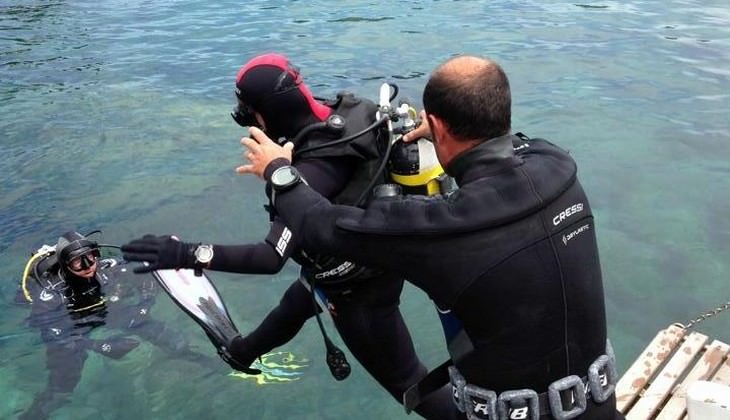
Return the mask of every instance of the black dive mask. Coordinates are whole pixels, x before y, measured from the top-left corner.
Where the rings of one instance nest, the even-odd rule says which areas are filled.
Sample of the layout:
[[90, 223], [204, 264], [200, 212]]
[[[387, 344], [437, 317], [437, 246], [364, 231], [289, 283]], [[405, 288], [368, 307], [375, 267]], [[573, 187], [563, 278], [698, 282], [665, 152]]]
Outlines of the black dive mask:
[[69, 243], [60, 250], [58, 257], [60, 262], [74, 271], [86, 270], [94, 264], [100, 255], [99, 252], [98, 244], [85, 238], [79, 238]]
[[234, 108], [231, 114], [232, 117], [236, 123], [243, 127], [255, 126], [261, 128], [255, 116], [254, 110], [242, 100], [240, 94], [240, 90], [236, 89], [235, 91], [237, 99], [237, 104]]
[[86, 270], [92, 266], [97, 262], [98, 258], [98, 251], [93, 250], [89, 252], [73, 259], [68, 263], [68, 268], [76, 272]]

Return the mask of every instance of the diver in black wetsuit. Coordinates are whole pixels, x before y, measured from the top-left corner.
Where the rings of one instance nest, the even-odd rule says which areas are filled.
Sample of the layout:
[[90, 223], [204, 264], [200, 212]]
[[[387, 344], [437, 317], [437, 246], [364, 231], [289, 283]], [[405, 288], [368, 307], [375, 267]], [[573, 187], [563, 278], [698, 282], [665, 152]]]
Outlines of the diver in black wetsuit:
[[451, 360], [432, 372], [427, 379], [405, 393], [406, 407], [414, 407], [433, 385], [451, 381], [454, 391], [456, 408], [480, 419], [606, 419], [623, 418], [615, 409], [615, 359], [607, 343], [605, 308], [594, 221], [589, 203], [577, 179], [577, 166], [567, 152], [545, 140], [533, 139], [515, 148], [525, 137], [510, 134], [511, 99], [508, 79], [498, 63], [478, 57], [458, 56], [439, 66], [428, 81], [423, 96], [425, 124], [408, 137], [432, 136], [441, 165], [458, 181], [459, 189], [445, 197], [425, 198], [403, 196], [372, 201], [366, 209], [333, 205], [302, 182], [307, 177], [288, 165], [290, 152], [270, 140], [261, 130], [250, 129], [251, 138], [243, 138], [250, 163], [239, 168], [241, 173], [253, 173], [268, 180], [276, 196], [275, 209], [306, 247], [316, 247], [327, 253], [401, 275], [429, 294], [441, 311], [450, 313], [450, 323], [444, 325]]
[[[140, 344], [132, 335], [149, 341], [177, 357], [214, 367], [218, 364], [214, 359], [190, 351], [183, 337], [158, 320], [151, 318], [149, 312], [155, 301], [156, 284], [151, 276], [135, 276], [127, 272], [126, 263], [115, 259], [100, 259], [99, 244], [76, 232], [67, 232], [59, 238], [55, 251], [41, 253], [27, 268], [32, 277], [25, 277], [19, 297], [32, 304], [29, 324], [39, 329], [46, 347], [48, 379], [45, 389], [36, 395], [32, 404], [19, 418], [35, 420], [45, 418], [66, 402], [81, 378], [82, 368], [90, 350], [118, 360]], [[90, 339], [91, 331], [99, 327], [121, 332], [103, 339]]]
[[[314, 248], [301, 248], [300, 241], [273, 212], [272, 225], [264, 242], [246, 245], [203, 245], [176, 241], [169, 236], [146, 236], [121, 246], [125, 258], [131, 261], [148, 261], [151, 265], [135, 269], [141, 272], [164, 268], [202, 268], [228, 272], [265, 274], [278, 272], [290, 257], [302, 266], [301, 277], [288, 288], [277, 307], [270, 312], [260, 326], [245, 337], [233, 337], [224, 346], [230, 355], [222, 356], [233, 368], [255, 374], [249, 366], [257, 357], [289, 341], [318, 310], [309, 289], [313, 286], [324, 295], [335, 325], [345, 344], [366, 370], [400, 403], [404, 391], [426, 375], [427, 370], [417, 357], [410, 335], [398, 307], [403, 280], [380, 270], [375, 270], [321, 254]], [[242, 126], [261, 126], [273, 138], [283, 138], [295, 142], [295, 164], [317, 191], [336, 202], [355, 204], [364, 197], [377, 170], [386, 140], [379, 137], [375, 117], [377, 109], [375, 103], [342, 93], [332, 102], [316, 100], [302, 80], [298, 70], [282, 55], [266, 54], [254, 58], [241, 68], [236, 79], [236, 92], [239, 103], [232, 116]], [[448, 387], [443, 387], [416, 411], [428, 419], [457, 418], [449, 406], [450, 394]], [[343, 366], [344, 360], [328, 350], [328, 358], [336, 361], [330, 367], [338, 380], [349, 375], [349, 366]], [[349, 142], [331, 143], [352, 136]]]

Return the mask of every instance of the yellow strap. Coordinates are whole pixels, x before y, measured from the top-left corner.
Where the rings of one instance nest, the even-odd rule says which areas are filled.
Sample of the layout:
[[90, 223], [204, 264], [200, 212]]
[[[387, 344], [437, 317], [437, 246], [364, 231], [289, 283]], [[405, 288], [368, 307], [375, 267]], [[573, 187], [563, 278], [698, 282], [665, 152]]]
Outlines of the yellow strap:
[[105, 298], [100, 298], [102, 299], [98, 302], [94, 304], [81, 308], [72, 310], [71, 312], [78, 312], [83, 311], [96, 307], [100, 306], [105, 304], [106, 300]]

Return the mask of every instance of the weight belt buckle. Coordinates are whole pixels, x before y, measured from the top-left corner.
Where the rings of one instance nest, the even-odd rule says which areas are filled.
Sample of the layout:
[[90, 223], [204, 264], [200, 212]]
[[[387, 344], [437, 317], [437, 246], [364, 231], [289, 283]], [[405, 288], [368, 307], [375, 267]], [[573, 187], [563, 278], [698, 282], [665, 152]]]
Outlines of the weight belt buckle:
[[457, 368], [453, 366], [448, 366], [448, 372], [452, 389], [452, 397], [455, 404], [460, 412], [465, 412], [464, 395], [464, 387], [466, 386], [466, 382], [462, 375], [459, 372]]
[[589, 366], [588, 377], [589, 385], [593, 400], [597, 403], [604, 403], [614, 393], [617, 380], [617, 374], [615, 365], [608, 355], [602, 355]]
[[496, 411], [497, 396], [495, 392], [468, 383], [463, 389], [464, 401], [464, 406], [469, 409], [466, 412], [468, 420], [497, 420], [497, 409]]
[[[587, 400], [582, 379], [576, 375], [571, 375], [558, 380], [549, 385], [548, 392], [549, 403], [552, 416], [557, 420], [568, 420], [576, 417], [585, 412], [587, 405]], [[564, 391], [568, 391], [571, 398], [566, 405], [571, 408], [563, 410], [563, 399], [561, 395]]]
[[510, 419], [512, 414], [516, 414], [514, 418], [529, 420], [538, 420], [540, 416], [539, 399], [538, 393], [531, 389], [523, 389], [519, 390], [511, 390], [503, 392], [499, 395], [497, 402], [497, 410], [499, 415], [499, 419]]

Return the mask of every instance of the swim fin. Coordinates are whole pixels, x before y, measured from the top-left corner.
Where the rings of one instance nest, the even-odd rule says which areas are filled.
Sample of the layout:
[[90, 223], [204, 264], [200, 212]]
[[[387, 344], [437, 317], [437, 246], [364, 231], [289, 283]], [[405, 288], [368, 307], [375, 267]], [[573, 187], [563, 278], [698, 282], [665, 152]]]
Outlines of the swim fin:
[[157, 270], [153, 272], [154, 277], [162, 287], [179, 307], [201, 326], [223, 360], [236, 370], [255, 375], [261, 371], [244, 366], [233, 357], [230, 352], [231, 345], [236, 337], [240, 337], [240, 333], [231, 319], [226, 307], [215, 287], [204, 273], [197, 277], [192, 269], [170, 270]]

